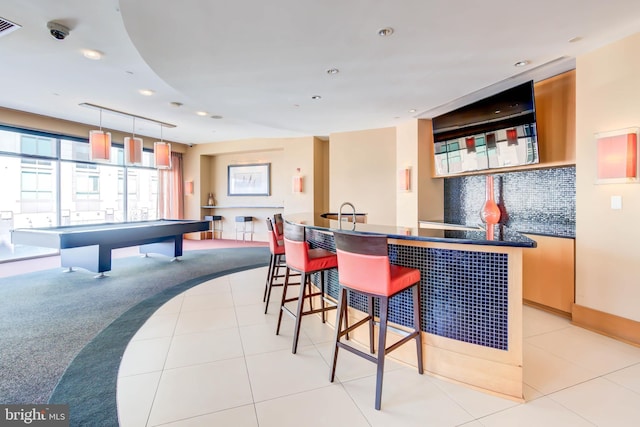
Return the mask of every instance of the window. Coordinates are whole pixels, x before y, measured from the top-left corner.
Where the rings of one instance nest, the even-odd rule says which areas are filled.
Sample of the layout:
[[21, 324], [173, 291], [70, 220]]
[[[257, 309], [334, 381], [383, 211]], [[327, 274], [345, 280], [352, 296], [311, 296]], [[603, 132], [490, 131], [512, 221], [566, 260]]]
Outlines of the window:
[[56, 143], [55, 139], [30, 135], [21, 135], [21, 148], [20, 152], [24, 154], [36, 156], [52, 157], [56, 156], [56, 151], [55, 149]]
[[51, 249], [11, 244], [10, 230], [15, 228], [41, 227], [87, 223], [116, 222], [137, 219], [154, 219], [158, 217], [158, 172], [153, 166], [153, 154], [150, 150], [143, 153], [143, 165], [134, 167], [124, 166], [123, 147], [113, 144], [111, 163], [95, 163], [90, 161], [88, 140], [84, 139], [63, 137], [0, 125], [0, 183], [0, 240], [0, 261], [57, 252]]

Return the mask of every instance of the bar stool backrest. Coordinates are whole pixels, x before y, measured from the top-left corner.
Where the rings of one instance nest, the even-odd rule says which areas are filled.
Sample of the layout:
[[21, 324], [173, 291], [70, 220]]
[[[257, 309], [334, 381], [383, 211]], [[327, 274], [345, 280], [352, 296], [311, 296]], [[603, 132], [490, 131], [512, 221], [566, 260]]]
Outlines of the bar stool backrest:
[[274, 218], [276, 235], [278, 240], [282, 240], [284, 232], [283, 227], [283, 221], [282, 214], [278, 213], [274, 214]]
[[274, 253], [277, 251], [278, 247], [282, 247], [283, 243], [277, 239], [276, 233], [271, 220], [270, 218], [267, 218], [266, 221], [268, 232], [269, 244], [271, 252]]
[[366, 293], [378, 295], [389, 295], [391, 280], [391, 268], [388, 256], [387, 236], [364, 235], [342, 232], [334, 232], [334, 237], [338, 262], [339, 282], [345, 286]]
[[292, 268], [301, 271], [308, 271], [309, 257], [308, 253], [309, 247], [305, 237], [305, 227], [298, 225], [284, 222], [284, 242], [286, 255], [287, 265]]

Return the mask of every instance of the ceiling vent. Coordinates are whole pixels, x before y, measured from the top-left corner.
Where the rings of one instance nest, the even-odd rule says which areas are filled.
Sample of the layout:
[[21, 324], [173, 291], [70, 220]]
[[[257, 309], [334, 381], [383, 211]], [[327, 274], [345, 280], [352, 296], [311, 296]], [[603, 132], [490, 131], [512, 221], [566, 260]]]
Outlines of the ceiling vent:
[[8, 34], [16, 30], [21, 28], [21, 26], [5, 19], [1, 17], [0, 18], [0, 37]]

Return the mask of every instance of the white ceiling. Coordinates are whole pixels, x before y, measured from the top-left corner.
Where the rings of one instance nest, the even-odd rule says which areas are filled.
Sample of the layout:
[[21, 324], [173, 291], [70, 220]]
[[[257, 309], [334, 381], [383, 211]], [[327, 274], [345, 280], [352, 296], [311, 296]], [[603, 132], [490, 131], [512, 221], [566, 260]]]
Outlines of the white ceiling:
[[[529, 78], [539, 79], [574, 67], [576, 56], [640, 31], [640, 0], [483, 0], [182, 0], [1, 0], [0, 16], [23, 27], [0, 37], [0, 106], [95, 125], [99, 123], [99, 111], [78, 105], [89, 103], [177, 125], [163, 130], [163, 138], [192, 144], [257, 137], [326, 136], [333, 132], [389, 127], [416, 117], [431, 117]], [[104, 112], [102, 126], [127, 132], [133, 128], [132, 118]], [[48, 33], [47, 22], [53, 20], [72, 28], [66, 40], [56, 40]], [[160, 138], [160, 125], [137, 119], [136, 133]], [[95, 49], [105, 53], [101, 61], [83, 58], [82, 49]], [[395, 32], [389, 37], [379, 37], [378, 29], [391, 26]], [[139, 95], [140, 88], [156, 91], [151, 97]], [[526, 67], [513, 67], [518, 60], [530, 61]], [[331, 68], [340, 69], [336, 75], [325, 72]], [[171, 107], [170, 102], [181, 102], [181, 107]], [[197, 110], [208, 112], [204, 117], [196, 115]]]

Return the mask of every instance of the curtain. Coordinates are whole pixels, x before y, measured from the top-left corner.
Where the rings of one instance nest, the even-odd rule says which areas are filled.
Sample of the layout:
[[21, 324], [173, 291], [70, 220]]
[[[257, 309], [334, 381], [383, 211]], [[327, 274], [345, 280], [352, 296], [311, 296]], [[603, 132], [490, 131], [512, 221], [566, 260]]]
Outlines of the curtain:
[[183, 188], [183, 170], [182, 153], [171, 152], [171, 169], [158, 170], [158, 183], [159, 187], [158, 198], [158, 214], [160, 219], [184, 219]]

